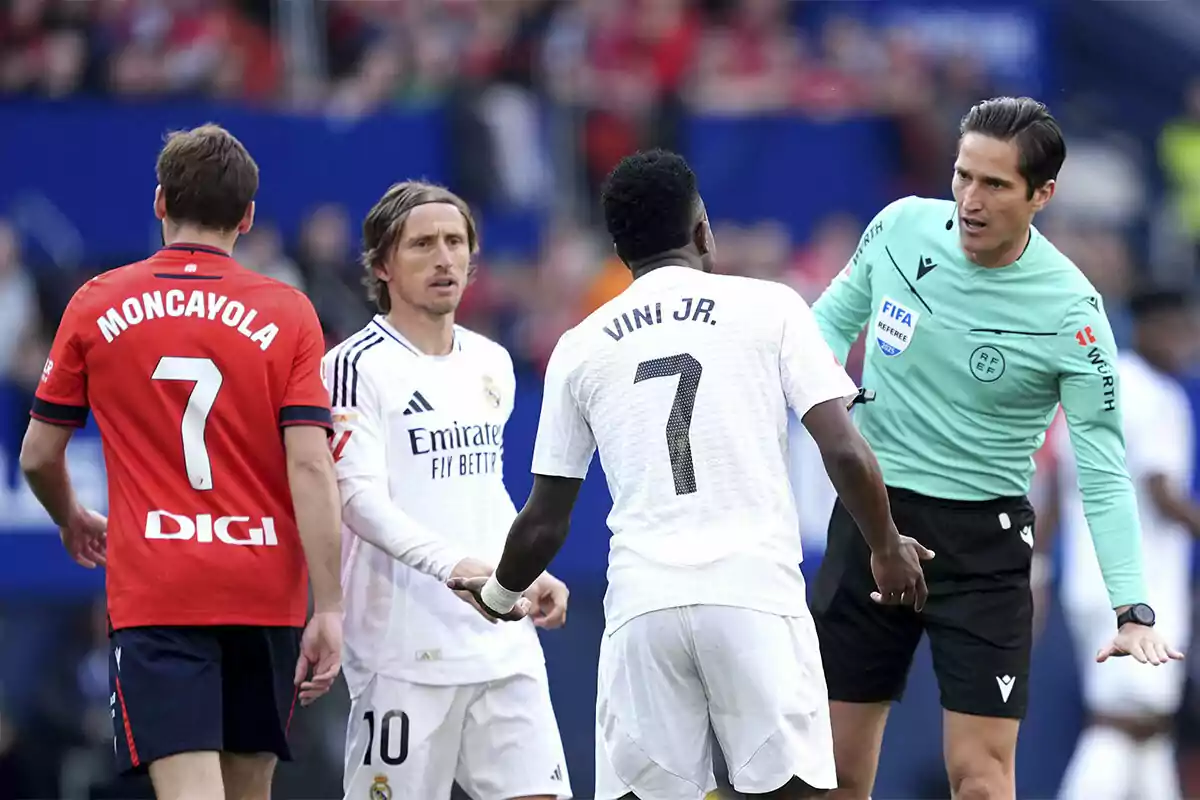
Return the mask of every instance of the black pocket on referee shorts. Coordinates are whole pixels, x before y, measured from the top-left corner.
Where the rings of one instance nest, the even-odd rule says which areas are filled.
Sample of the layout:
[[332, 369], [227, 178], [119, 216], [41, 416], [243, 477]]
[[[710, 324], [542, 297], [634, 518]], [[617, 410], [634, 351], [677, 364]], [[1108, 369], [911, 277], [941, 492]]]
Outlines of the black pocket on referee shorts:
[[965, 571], [971, 573], [1028, 578], [1036, 534], [1036, 521], [1034, 509], [1026, 498], [982, 508], [975, 512], [971, 532], [976, 539], [972, 548], [965, 553]]

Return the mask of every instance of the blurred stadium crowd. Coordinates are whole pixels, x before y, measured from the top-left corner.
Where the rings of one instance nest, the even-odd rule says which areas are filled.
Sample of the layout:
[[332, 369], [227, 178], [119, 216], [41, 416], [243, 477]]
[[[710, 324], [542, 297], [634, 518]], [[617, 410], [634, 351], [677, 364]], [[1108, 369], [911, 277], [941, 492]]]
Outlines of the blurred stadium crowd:
[[[502, 340], [525, 370], [539, 370], [561, 332], [625, 287], [630, 278], [597, 230], [594, 197], [599, 180], [624, 153], [653, 144], [681, 149], [681, 119], [690, 112], [727, 117], [785, 114], [821, 121], [866, 116], [887, 120], [897, 168], [887, 179], [890, 193], [947, 196], [958, 119], [972, 102], [997, 93], [1022, 91], [1021, 82], [949, 37], [902, 26], [870, 24], [852, 12], [862, 4], [775, 0], [170, 0], [9, 0], [0, 4], [0, 104], [19, 95], [68, 103], [85, 97], [125, 105], [204, 99], [350, 121], [387, 108], [445, 107], [450, 123], [453, 188], [483, 210], [482, 266], [462, 308], [461, 322]], [[1082, 268], [1104, 296], [1119, 337], [1126, 335], [1121, 300], [1144, 277], [1191, 287], [1200, 253], [1200, 80], [1171, 98], [1173, 119], [1150, 133], [1120, 126], [1087, 96], [1050, 92], [1045, 98], [1067, 128], [1069, 155], [1056, 198], [1038, 226]], [[24, 614], [20, 601], [5, 601], [0, 647], [9, 663], [0, 686], [0, 798], [128, 796], [129, 787], [101, 791], [110, 752], [103, 612], [42, 616], [32, 632], [10, 621]], [[332, 344], [369, 320], [356, 253], [358, 224], [336, 197], [314, 205], [297, 238], [285, 239], [265, 206], [235, 254], [244, 265], [304, 289], [314, 301]], [[21, 226], [0, 216], [0, 381], [15, 398], [1, 427], [20, 431], [58, 318], [73, 290], [90, 275], [142, 254], [95, 252], [67, 276], [24, 253]], [[812, 301], [850, 257], [866, 221], [832, 207], [802, 242], [774, 218], [736, 222], [714, 218], [719, 270], [786, 282]], [[340, 768], [343, 709], [332, 701], [307, 718], [307, 770], [284, 796], [335, 796]], [[538, 220], [536, 247], [488, 251], [489, 210], [524, 211]], [[40, 653], [24, 671], [10, 653]], [[821, 186], [796, 186], [795, 192], [822, 192]]]
[[[678, 146], [678, 115], [686, 111], [735, 116], [785, 112], [820, 119], [873, 114], [893, 121], [901, 169], [892, 178], [893, 194], [943, 194], [959, 117], [972, 101], [1008, 89], [969, 50], [929, 46], [905, 28], [873, 29], [852, 15], [806, 13], [807, 3], [768, 0], [348, 0], [292, 4], [255, 0], [12, 0], [0, 15], [0, 93], [55, 98], [98, 95], [118, 102], [210, 98], [313, 114], [357, 117], [383, 108], [446, 104], [457, 107], [455, 188], [474, 203], [543, 209], [549, 217], [540, 252], [522, 263], [488, 263], [468, 301], [469, 322], [494, 332], [512, 317], [522, 322], [501, 336], [529, 363], [538, 364], [564, 328], [622, 288], [626, 272], [595, 237], [593, 196], [599, 180], [621, 155], [643, 146]], [[1136, 227], [1155, 178], [1140, 174], [1125, 142], [1100, 131], [1096, 140], [1071, 136], [1071, 157], [1055, 203], [1042, 225], [1111, 300], [1120, 300], [1145, 257], [1124, 234]], [[266, 208], [237, 254], [244, 263], [311, 293], [334, 340], [357, 328], [363, 320], [355, 254], [358, 224], [333, 203], [315, 209], [297, 241], [282, 241]], [[823, 220], [810, 240], [797, 242], [770, 219], [751, 226], [718, 223], [721, 270], [786, 281], [813, 299], [852, 252], [864, 220], [834, 214]], [[3, 302], [24, 335], [0, 351], [0, 372], [16, 379], [36, 374], [47, 328], [69, 295], [60, 288], [46, 299], [22, 265], [19, 236], [6, 224], [0, 228], [0, 269], [5, 277]], [[1163, 131], [1158, 156], [1178, 216], [1173, 245], [1183, 256], [1166, 269], [1190, 270], [1196, 256], [1178, 247], [1178, 238], [1200, 239], [1196, 168], [1199, 83], [1179, 107], [1179, 121]], [[547, 105], [577, 120], [563, 146], [538, 133], [536, 117]]]

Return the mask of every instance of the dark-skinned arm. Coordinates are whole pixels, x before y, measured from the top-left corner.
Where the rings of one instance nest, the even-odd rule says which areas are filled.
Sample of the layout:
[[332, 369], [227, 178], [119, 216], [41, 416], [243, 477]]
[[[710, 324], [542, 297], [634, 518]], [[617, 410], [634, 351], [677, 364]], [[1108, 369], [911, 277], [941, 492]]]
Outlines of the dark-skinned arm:
[[596, 449], [596, 444], [589, 422], [576, 400], [573, 375], [585, 351], [574, 347], [574, 329], [561, 336], [548, 362], [543, 387], [542, 407], [532, 461], [534, 483], [527, 501], [511, 525], [500, 562], [488, 579], [455, 577], [446, 582], [453, 590], [470, 592], [486, 612], [500, 619], [520, 619], [528, 613], [529, 605], [521, 596], [545, 571], [564, 542], [568, 532], [572, 510]]
[[582, 484], [581, 479], [542, 475], [535, 475], [532, 490], [524, 506], [515, 519], [509, 531], [502, 557], [494, 572], [497, 582], [506, 589], [522, 593], [547, 569], [568, 535], [571, 514]]
[[[891, 517], [886, 489], [874, 454], [853, 423], [849, 411], [853, 405], [870, 402], [874, 397], [873, 392], [855, 387], [824, 338], [826, 333], [813, 312], [794, 290], [780, 288], [774, 296], [783, 304], [783, 327], [780, 350], [781, 383], [788, 406], [798, 415], [819, 449], [826, 470], [843, 504], [857, 523], [873, 552], [883, 554], [897, 551], [902, 543]], [[869, 280], [856, 264], [852, 280], [849, 273], [842, 275], [842, 288], [858, 297], [866, 285], [869, 296]], [[844, 333], [856, 335], [862, 324], [855, 310], [853, 324], [834, 325]]]
[[811, 435], [821, 454], [824, 465], [841, 501], [853, 518], [873, 552], [883, 554], [894, 552], [901, 544], [900, 536], [891, 517], [889, 500], [878, 463], [873, 452], [852, 421], [842, 398], [816, 404], [802, 417], [802, 422]]
[[531, 605], [521, 596], [545, 571], [565, 541], [569, 530], [570, 516], [583, 479], [536, 474], [529, 498], [511, 526], [499, 565], [489, 577], [452, 577], [445, 583], [454, 591], [470, 592], [484, 612], [498, 619], [514, 621], [529, 615]]

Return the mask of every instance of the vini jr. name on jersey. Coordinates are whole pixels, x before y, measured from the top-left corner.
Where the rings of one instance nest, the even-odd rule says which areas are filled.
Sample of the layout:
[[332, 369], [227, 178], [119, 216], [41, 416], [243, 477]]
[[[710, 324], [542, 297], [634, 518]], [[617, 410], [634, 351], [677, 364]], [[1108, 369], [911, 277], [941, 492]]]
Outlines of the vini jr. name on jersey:
[[662, 324], [667, 321], [708, 323], [715, 326], [717, 321], [711, 317], [716, 305], [712, 299], [684, 297], [678, 301], [678, 306], [673, 312], [669, 309], [664, 319], [663, 302], [657, 302], [652, 305], [648, 304], [622, 312], [612, 320], [612, 326], [603, 326], [603, 331], [615, 341], [619, 341], [628, 333], [632, 334], [644, 327]]

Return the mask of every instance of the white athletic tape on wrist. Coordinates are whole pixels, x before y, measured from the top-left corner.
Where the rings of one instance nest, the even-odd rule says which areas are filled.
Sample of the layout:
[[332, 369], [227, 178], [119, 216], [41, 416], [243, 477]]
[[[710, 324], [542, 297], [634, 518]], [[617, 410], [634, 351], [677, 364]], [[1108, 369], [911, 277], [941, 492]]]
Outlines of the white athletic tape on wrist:
[[515, 592], [507, 589], [499, 584], [493, 573], [485, 584], [480, 593], [481, 603], [497, 614], [505, 614], [512, 610], [523, 592]]

